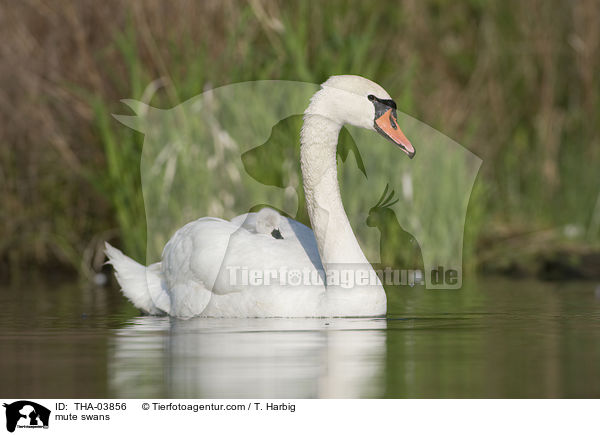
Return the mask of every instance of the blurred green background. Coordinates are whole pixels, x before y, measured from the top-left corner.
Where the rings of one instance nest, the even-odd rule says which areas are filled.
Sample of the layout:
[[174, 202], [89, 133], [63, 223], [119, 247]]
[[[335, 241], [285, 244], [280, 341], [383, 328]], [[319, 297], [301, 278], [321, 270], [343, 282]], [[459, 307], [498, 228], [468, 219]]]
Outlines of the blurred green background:
[[[139, 167], [143, 136], [113, 120], [110, 113], [129, 113], [118, 100], [131, 97], [160, 108], [170, 108], [210, 88], [248, 80], [279, 79], [320, 83], [333, 74], [359, 74], [381, 83], [398, 102], [398, 109], [434, 127], [484, 159], [468, 209], [465, 245], [466, 261], [474, 269], [550, 277], [597, 277], [600, 269], [600, 4], [597, 0], [563, 1], [351, 1], [168, 1], [121, 2], [69, 1], [50, 2], [30, 0], [0, 3], [0, 83], [0, 221], [0, 271], [13, 279], [35, 269], [91, 274], [103, 265], [102, 242], [108, 239], [143, 261], [146, 241]], [[413, 255], [391, 247], [399, 258]]]

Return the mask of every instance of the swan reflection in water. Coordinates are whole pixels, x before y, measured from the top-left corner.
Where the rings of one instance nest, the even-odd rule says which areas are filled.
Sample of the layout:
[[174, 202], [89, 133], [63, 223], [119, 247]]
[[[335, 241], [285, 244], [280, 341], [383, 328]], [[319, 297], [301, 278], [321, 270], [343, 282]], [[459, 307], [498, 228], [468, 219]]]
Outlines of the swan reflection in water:
[[281, 319], [223, 319], [199, 318], [184, 320], [162, 317], [140, 317], [134, 319], [132, 324], [115, 332], [109, 356], [108, 370], [111, 396], [122, 397], [255, 398], [378, 397], [382, 395], [385, 354], [385, 340], [386, 318]]

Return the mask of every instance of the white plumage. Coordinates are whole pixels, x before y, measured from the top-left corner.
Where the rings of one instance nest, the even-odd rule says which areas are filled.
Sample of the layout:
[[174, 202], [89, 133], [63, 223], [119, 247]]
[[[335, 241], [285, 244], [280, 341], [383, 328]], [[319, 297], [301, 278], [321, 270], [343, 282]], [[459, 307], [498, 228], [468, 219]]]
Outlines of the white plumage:
[[[161, 262], [146, 267], [137, 263], [112, 246], [106, 244], [106, 252], [124, 294], [136, 307], [152, 315], [165, 314], [184, 318], [196, 316], [219, 317], [301, 317], [382, 315], [386, 313], [386, 296], [379, 279], [366, 285], [343, 286], [336, 282], [324, 282], [328, 274], [363, 271], [373, 273], [373, 269], [363, 254], [351, 228], [342, 204], [337, 177], [336, 154], [337, 138], [342, 125], [349, 124], [374, 130], [375, 109], [369, 94], [388, 101], [390, 96], [377, 84], [358, 76], [334, 76], [329, 79], [313, 97], [305, 113], [301, 137], [301, 164], [308, 211], [314, 231], [299, 222], [282, 216], [270, 208], [238, 216], [230, 221], [208, 217], [188, 223], [175, 233], [164, 248]], [[259, 280], [252, 278], [255, 273], [261, 276]], [[298, 272], [303, 275], [297, 284]]]

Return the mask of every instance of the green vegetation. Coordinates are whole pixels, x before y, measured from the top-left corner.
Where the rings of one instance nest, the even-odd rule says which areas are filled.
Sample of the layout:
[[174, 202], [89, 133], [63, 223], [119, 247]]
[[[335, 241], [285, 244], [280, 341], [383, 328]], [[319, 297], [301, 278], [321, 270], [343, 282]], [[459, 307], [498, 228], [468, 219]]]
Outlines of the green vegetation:
[[[242, 81], [280, 79], [320, 83], [333, 74], [360, 74], [381, 83], [397, 100], [399, 110], [437, 129], [480, 156], [483, 162], [469, 205], [464, 249], [469, 264], [495, 264], [502, 268], [555, 246], [581, 250], [600, 245], [600, 48], [598, 30], [600, 6], [595, 0], [572, 2], [467, 1], [371, 2], [350, 1], [246, 2], [159, 2], [127, 3], [114, 1], [74, 2], [58, 5], [17, 2], [1, 5], [2, 25], [0, 115], [3, 128], [0, 151], [0, 191], [2, 196], [0, 240], [0, 267], [15, 274], [33, 265], [60, 264], [85, 272], [100, 266], [102, 240], [110, 239], [142, 261], [146, 250], [146, 230], [139, 169], [143, 136], [112, 119], [111, 113], [131, 114], [119, 99], [132, 98], [160, 108], [170, 108], [210, 88]], [[297, 131], [298, 122], [290, 122], [289, 132]]]

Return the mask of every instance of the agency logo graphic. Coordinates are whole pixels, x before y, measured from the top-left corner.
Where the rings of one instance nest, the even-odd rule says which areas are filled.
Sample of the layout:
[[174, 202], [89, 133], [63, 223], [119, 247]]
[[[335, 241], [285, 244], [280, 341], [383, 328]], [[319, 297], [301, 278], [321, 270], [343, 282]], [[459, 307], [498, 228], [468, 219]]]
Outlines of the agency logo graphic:
[[[185, 224], [206, 215], [231, 220], [242, 227], [247, 224], [239, 216], [268, 207], [282, 214], [306, 225], [315, 225], [309, 219], [309, 207], [321, 221], [319, 237], [324, 246], [337, 246], [339, 239], [336, 232], [338, 215], [345, 215], [365, 257], [382, 269], [420, 269], [426, 288], [455, 289], [462, 287], [463, 239], [467, 208], [481, 159], [456, 142], [422, 122], [394, 109], [397, 123], [418, 149], [416, 158], [411, 160], [385, 138], [347, 122], [339, 129], [335, 120], [307, 128], [303, 114], [312, 98], [323, 87], [309, 83], [267, 80], [233, 84], [207, 91], [165, 111], [135, 100], [122, 100], [136, 115], [113, 115], [122, 123], [145, 134], [140, 168], [148, 235], [147, 256], [148, 261], [159, 261], [165, 245], [175, 232]], [[316, 157], [311, 165], [315, 168], [314, 189], [325, 192], [321, 199], [312, 198], [312, 208], [305, 197], [301, 159], [301, 137], [321, 143], [326, 137], [337, 143], [335, 155], [326, 154], [336, 166], [335, 182], [340, 184], [341, 201], [332, 200], [338, 193], [330, 193], [326, 170], [332, 166]], [[211, 292], [217, 281], [229, 278], [228, 266], [252, 266], [236, 260], [237, 238], [232, 236], [226, 249], [214, 258], [214, 268], [221, 271], [206, 278], [204, 284]], [[261, 230], [275, 239], [287, 237], [266, 214]], [[329, 87], [329, 92], [341, 101], [357, 101], [351, 91]], [[345, 269], [355, 272], [356, 264], [346, 264]], [[363, 102], [368, 108], [372, 103], [365, 97]], [[286, 264], [295, 269], [297, 264]]]
[[16, 428], [34, 429], [39, 428], [48, 428], [51, 411], [45, 407], [32, 401], [21, 400], [8, 404], [2, 404], [6, 409], [6, 428], [10, 433], [14, 432]]

